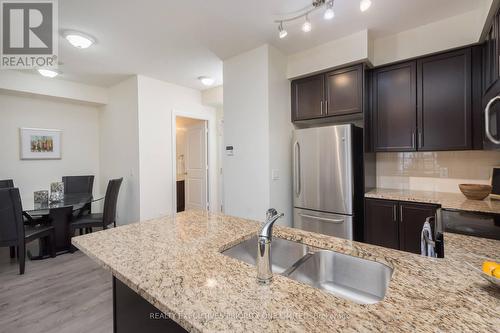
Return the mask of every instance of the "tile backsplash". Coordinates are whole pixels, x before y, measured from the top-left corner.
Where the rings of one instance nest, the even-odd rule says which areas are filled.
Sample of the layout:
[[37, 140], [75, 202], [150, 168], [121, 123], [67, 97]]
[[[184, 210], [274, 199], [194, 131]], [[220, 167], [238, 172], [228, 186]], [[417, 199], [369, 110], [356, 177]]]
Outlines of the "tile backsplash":
[[453, 152], [413, 152], [391, 153], [377, 153], [377, 187], [382, 188], [391, 188], [415, 190], [450, 192], [459, 192], [458, 184], [463, 183], [490, 184], [491, 167], [496, 166], [500, 166], [500, 152], [492, 151], [455, 151]]

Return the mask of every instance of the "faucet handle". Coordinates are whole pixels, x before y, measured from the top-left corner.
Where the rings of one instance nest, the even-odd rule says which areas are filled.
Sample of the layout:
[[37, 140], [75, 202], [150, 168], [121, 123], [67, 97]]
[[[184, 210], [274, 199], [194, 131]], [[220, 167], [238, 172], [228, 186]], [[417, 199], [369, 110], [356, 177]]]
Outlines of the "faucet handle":
[[278, 214], [277, 210], [273, 208], [271, 208], [267, 210], [266, 215], [266, 220], [270, 220], [270, 219]]

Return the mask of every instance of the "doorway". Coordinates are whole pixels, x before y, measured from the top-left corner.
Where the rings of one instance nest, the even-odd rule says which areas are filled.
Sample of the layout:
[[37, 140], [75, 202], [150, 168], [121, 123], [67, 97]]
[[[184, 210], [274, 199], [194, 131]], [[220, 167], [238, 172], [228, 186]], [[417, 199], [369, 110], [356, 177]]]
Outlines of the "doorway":
[[176, 185], [176, 207], [178, 213], [189, 209], [204, 210], [208, 210], [208, 125], [206, 120], [197, 119], [183, 116], [175, 116], [175, 127], [176, 131], [175, 138], [175, 163]]

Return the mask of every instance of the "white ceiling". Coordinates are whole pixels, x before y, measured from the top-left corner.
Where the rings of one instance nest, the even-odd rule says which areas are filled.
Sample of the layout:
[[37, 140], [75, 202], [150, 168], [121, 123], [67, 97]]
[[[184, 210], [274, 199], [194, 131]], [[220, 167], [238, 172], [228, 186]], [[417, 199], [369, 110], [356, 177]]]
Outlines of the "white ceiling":
[[313, 30], [307, 34], [300, 31], [301, 21], [286, 27], [290, 35], [282, 41], [277, 36], [277, 25], [272, 22], [277, 14], [295, 11], [309, 4], [311, 0], [184, 0], [180, 1], [166, 0], [61, 0], [59, 4], [59, 26], [61, 30], [70, 29], [82, 31], [96, 38], [97, 44], [86, 50], [75, 49], [61, 38], [60, 42], [61, 78], [95, 85], [108, 86], [118, 82], [128, 75], [141, 74], [162, 80], [197, 89], [205, 88], [197, 81], [198, 76], [213, 76], [216, 80], [216, 85], [222, 82], [222, 60], [265, 43], [270, 43], [288, 55], [364, 29], [369, 29], [376, 38], [476, 9], [483, 5], [483, 0], [372, 0], [373, 5], [366, 13], [359, 12], [359, 0], [335, 0], [336, 17], [331, 21], [323, 21], [320, 11], [311, 16]]

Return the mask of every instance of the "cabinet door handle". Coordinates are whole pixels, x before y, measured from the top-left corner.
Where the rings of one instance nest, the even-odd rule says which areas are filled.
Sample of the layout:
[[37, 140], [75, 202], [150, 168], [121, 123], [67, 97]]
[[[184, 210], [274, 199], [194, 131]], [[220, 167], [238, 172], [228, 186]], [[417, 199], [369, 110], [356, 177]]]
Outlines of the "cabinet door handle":
[[423, 144], [422, 136], [422, 132], [420, 131], [419, 130], [418, 137], [418, 147], [422, 148]]
[[400, 206], [400, 221], [402, 224], [403, 220], [403, 208], [404, 207]]
[[320, 114], [323, 115], [323, 101], [320, 101]]
[[412, 131], [412, 148], [416, 148], [416, 141], [415, 143], [416, 136], [415, 131]]
[[393, 218], [394, 222], [397, 222], [397, 205], [394, 205], [393, 208]]
[[328, 115], [328, 100], [326, 100], [325, 103], [325, 107], [326, 115]]

